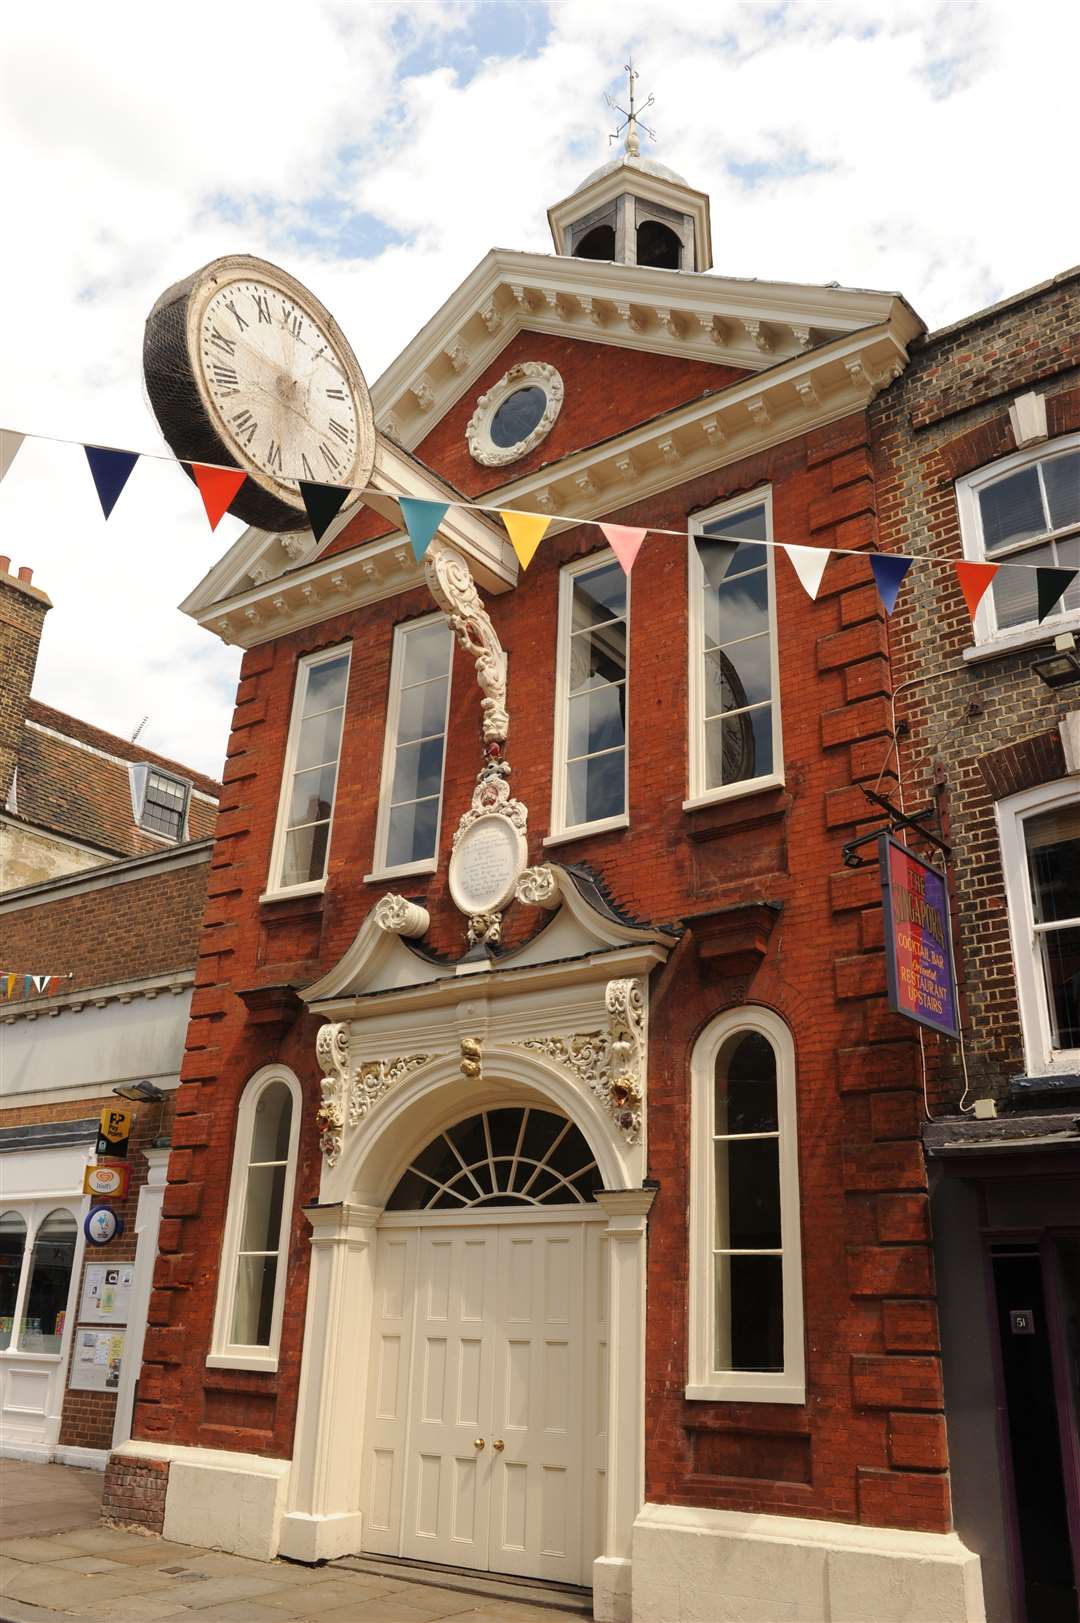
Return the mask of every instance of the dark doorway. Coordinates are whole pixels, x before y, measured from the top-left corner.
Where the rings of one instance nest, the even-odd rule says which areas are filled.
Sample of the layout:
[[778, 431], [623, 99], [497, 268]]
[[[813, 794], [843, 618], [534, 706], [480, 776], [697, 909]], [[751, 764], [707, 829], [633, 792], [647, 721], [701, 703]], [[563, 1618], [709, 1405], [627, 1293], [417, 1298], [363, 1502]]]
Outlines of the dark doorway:
[[1018, 1579], [1027, 1623], [1080, 1623], [1080, 1609], [1074, 1572], [1064, 1481], [1058, 1395], [1055, 1386], [1050, 1326], [1040, 1255], [1035, 1247], [995, 1247], [992, 1256], [1004, 1390], [1005, 1418], [1012, 1463], [1014, 1509], [1022, 1571]]
[[597, 225], [587, 232], [575, 248], [573, 256], [592, 260], [613, 261], [615, 257], [615, 231], [611, 225]]
[[668, 227], [656, 221], [645, 220], [637, 228], [637, 263], [645, 267], [680, 269], [682, 244], [677, 234]]

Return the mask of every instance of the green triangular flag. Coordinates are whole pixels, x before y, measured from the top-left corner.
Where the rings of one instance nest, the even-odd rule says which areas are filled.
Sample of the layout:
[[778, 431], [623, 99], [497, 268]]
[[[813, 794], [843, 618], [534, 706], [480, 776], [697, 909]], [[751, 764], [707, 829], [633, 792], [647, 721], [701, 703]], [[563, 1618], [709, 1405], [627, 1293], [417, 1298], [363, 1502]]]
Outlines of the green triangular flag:
[[1053, 567], [1041, 567], [1036, 569], [1037, 601], [1037, 619], [1040, 623], [1053, 609], [1078, 573], [1077, 569], [1065, 569]]
[[421, 561], [450, 504], [415, 498], [399, 497], [398, 502], [408, 531], [416, 562]]
[[300, 490], [315, 539], [319, 542], [350, 494], [350, 487], [342, 487], [298, 480]]

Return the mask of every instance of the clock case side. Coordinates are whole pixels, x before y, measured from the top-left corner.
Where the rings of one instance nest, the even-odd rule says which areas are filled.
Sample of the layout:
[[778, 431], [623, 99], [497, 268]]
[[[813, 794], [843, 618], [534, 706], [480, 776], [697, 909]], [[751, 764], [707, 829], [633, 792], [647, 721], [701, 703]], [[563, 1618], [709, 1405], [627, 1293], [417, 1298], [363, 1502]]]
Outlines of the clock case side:
[[368, 388], [352, 351], [334, 319], [311, 293], [275, 265], [249, 256], [231, 256], [201, 268], [161, 293], [146, 320], [143, 348], [143, 367], [148, 397], [163, 437], [179, 460], [240, 468], [249, 475], [228, 511], [247, 524], [270, 532], [293, 532], [311, 527], [299, 492], [286, 498], [266, 489], [265, 476], [249, 461], [237, 459], [216, 426], [192, 359], [190, 348], [193, 304], [204, 290], [217, 288], [245, 276], [272, 274], [274, 281], [296, 291], [297, 300], [314, 308], [348, 371], [358, 416], [358, 456], [349, 481], [362, 487], [369, 482], [375, 447], [375, 432]]

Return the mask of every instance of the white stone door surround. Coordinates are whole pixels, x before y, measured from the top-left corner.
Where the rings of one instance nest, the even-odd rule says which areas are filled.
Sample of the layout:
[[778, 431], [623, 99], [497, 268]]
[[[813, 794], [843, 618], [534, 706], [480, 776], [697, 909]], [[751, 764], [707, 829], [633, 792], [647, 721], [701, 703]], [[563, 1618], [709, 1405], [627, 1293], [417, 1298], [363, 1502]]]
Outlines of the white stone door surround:
[[383, 1208], [403, 1169], [435, 1134], [478, 1110], [518, 1103], [552, 1107], [575, 1123], [593, 1150], [606, 1188], [595, 1199], [606, 1214], [608, 1313], [607, 1411], [620, 1420], [608, 1428], [605, 1521], [601, 1554], [593, 1566], [594, 1616], [605, 1623], [630, 1617], [630, 1555], [633, 1524], [643, 1499], [645, 1280], [646, 1222], [654, 1191], [641, 1188], [644, 1155], [642, 1143], [629, 1143], [597, 1096], [565, 1067], [518, 1044], [493, 1042], [489, 1033], [484, 1044], [483, 1076], [465, 1077], [457, 1054], [434, 1057], [402, 1077], [350, 1133], [337, 1166], [324, 1165], [320, 1203], [304, 1209], [312, 1225], [312, 1252], [294, 1455], [279, 1547], [283, 1555], [312, 1562], [361, 1549], [361, 1448], [369, 1382], [370, 1326], [374, 1309], [376, 1230]]

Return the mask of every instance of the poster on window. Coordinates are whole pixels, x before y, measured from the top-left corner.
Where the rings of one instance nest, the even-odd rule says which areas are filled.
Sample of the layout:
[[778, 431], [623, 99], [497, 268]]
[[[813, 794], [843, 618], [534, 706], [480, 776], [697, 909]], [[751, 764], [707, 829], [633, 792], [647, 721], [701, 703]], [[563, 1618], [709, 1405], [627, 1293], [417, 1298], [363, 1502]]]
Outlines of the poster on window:
[[90, 1328], [79, 1326], [75, 1333], [75, 1347], [69, 1380], [69, 1388], [83, 1390], [118, 1391], [125, 1339], [125, 1330]]
[[898, 1013], [936, 1031], [954, 1037], [959, 1035], [956, 994], [946, 880], [943, 874], [885, 833], [879, 838], [879, 857], [882, 889], [889, 1006]]
[[128, 1324], [131, 1299], [135, 1273], [134, 1265], [102, 1265], [90, 1264], [85, 1270], [79, 1314], [79, 1320], [94, 1323]]

